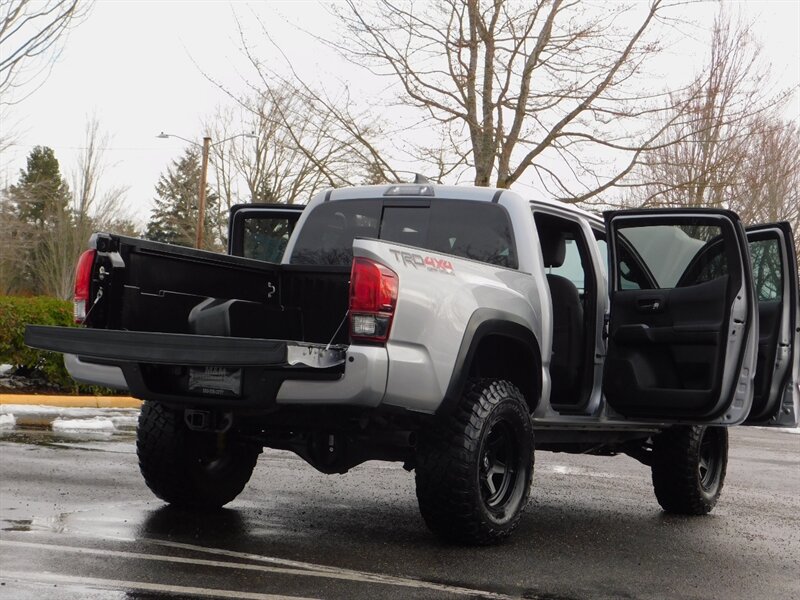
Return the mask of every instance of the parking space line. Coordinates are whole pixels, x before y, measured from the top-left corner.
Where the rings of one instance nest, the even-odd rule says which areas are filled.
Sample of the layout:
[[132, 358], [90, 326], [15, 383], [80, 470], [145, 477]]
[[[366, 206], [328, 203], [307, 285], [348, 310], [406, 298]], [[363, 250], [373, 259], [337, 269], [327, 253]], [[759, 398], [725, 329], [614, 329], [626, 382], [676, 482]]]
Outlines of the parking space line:
[[355, 581], [422, 589], [457, 595], [462, 595], [497, 600], [512, 600], [516, 597], [476, 589], [437, 583], [421, 580], [356, 570], [305, 562], [215, 548], [209, 548], [196, 545], [151, 538], [145, 538], [144, 541], [168, 547], [242, 559], [280, 565], [298, 569], [307, 569], [325, 573], [331, 576], [338, 576]]
[[3, 571], [2, 579], [15, 581], [67, 585], [113, 589], [188, 595], [192, 597], [219, 598], [238, 600], [315, 600], [310, 598], [295, 596], [269, 594], [210, 588], [202, 588], [135, 581], [71, 576], [48, 572], [42, 572], [32, 573], [15, 571], [11, 572]]
[[289, 575], [305, 575], [313, 577], [328, 577], [328, 573], [310, 571], [297, 569], [221, 561], [152, 554], [76, 546], [7, 540], [0, 539], [0, 546], [8, 546], [46, 550], [50, 550], [67, 553], [134, 559], [212, 567], [258, 571]]
[[105, 549], [0, 539], [0, 546], [9, 546], [23, 548], [32, 548], [78, 554], [146, 560], [230, 569], [245, 570], [286, 575], [324, 578], [363, 583], [403, 587], [437, 592], [499, 600], [507, 600], [512, 597], [486, 591], [399, 577], [346, 569], [247, 553], [243, 553], [174, 542], [146, 538], [139, 541], [175, 548], [261, 562], [269, 565], [237, 562], [231, 562]]

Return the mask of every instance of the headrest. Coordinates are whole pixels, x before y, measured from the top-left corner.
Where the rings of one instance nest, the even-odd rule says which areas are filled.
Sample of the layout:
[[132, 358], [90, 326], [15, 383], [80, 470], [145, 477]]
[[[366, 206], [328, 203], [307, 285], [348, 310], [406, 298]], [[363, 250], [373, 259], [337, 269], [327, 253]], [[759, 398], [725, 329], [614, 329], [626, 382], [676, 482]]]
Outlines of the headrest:
[[566, 241], [565, 234], [561, 231], [544, 227], [540, 227], [538, 231], [543, 258], [544, 266], [557, 268], [563, 265], [566, 253]]

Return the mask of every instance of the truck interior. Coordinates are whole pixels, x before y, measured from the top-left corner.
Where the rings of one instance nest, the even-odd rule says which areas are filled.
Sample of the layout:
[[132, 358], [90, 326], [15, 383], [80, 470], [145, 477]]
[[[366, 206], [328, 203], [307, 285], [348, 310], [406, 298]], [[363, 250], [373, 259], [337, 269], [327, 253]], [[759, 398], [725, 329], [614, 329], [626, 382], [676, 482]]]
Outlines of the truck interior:
[[560, 412], [567, 413], [581, 412], [589, 402], [592, 386], [596, 304], [598, 290], [586, 242], [579, 224], [575, 220], [537, 211], [534, 215], [552, 301], [553, 319], [553, 335], [551, 365], [551, 405]]

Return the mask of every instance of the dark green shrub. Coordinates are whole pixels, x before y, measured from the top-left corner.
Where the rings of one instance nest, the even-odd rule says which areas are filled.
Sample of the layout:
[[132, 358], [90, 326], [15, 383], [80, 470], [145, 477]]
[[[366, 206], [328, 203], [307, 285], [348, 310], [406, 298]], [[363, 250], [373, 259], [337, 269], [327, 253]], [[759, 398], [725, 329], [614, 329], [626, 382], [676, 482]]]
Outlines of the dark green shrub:
[[31, 349], [24, 344], [24, 332], [26, 324], [73, 326], [72, 303], [49, 297], [24, 297], [0, 296], [0, 363], [10, 364], [25, 371], [41, 376], [48, 382], [61, 388], [76, 391], [78, 387], [68, 374], [64, 366], [62, 354]]

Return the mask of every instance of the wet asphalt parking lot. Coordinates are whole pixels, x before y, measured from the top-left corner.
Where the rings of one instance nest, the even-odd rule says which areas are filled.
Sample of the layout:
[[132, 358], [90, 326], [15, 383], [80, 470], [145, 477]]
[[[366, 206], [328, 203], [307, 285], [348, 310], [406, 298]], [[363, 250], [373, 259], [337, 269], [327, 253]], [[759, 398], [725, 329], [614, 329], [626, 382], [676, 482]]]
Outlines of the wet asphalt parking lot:
[[723, 497], [712, 515], [693, 519], [663, 515], [652, 493], [648, 469], [632, 459], [538, 453], [532, 498], [517, 533], [506, 544], [485, 549], [444, 545], [429, 533], [418, 513], [412, 476], [396, 464], [367, 463], [342, 476], [322, 476], [290, 453], [265, 451], [247, 488], [227, 509], [215, 514], [196, 514], [170, 509], [152, 496], [139, 476], [132, 432], [94, 433], [11, 430], [0, 434], [0, 599], [104, 599], [221, 598], [264, 600], [270, 598], [538, 598], [544, 600], [640, 598], [800, 599], [800, 435], [742, 428], [731, 431], [731, 457]]

